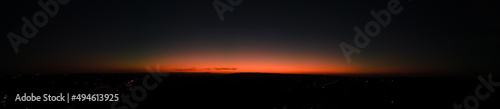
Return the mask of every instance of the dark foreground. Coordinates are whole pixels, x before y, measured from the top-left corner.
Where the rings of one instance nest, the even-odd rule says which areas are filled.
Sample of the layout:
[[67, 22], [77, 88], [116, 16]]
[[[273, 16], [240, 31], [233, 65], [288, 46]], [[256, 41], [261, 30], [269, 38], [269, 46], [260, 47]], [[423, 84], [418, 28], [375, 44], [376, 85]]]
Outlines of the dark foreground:
[[[479, 75], [475, 76], [455, 78], [437, 77], [372, 77], [348, 76], [302, 75], [245, 73], [241, 74], [193, 74], [173, 73], [167, 76], [162, 76], [160, 82], [150, 75], [143, 73], [136, 74], [26, 74], [0, 74], [0, 104], [0, 108], [11, 109], [132, 109], [149, 109], [153, 108], [176, 109], [291, 109], [387, 109], [454, 109], [453, 104], [460, 105], [465, 109], [464, 101], [468, 101], [470, 108], [485, 109], [500, 109], [499, 86], [492, 86], [493, 91], [488, 89], [477, 79]], [[69, 93], [74, 94], [88, 94], [92, 93], [99, 94], [120, 94], [120, 102], [73, 101], [69, 103], [63, 102], [26, 102], [14, 101], [17, 94], [24, 94], [22, 93], [47, 94]], [[158, 86], [147, 89], [143, 81], [147, 75], [150, 85], [157, 84]], [[493, 74], [493, 81], [500, 81], [497, 75]], [[479, 86], [479, 94], [483, 97], [477, 97], [476, 90]], [[135, 90], [135, 94], [131, 94], [135, 87], [140, 87]], [[488, 75], [481, 75], [488, 81]]]

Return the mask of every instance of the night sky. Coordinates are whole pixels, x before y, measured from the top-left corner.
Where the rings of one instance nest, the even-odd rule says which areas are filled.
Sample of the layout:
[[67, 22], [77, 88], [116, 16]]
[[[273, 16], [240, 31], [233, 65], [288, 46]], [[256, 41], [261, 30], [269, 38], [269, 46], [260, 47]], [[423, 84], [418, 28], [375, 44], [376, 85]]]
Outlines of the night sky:
[[[2, 54], [2, 73], [41, 73], [80, 72], [84, 73], [103, 72], [117, 73], [126, 72], [144, 72], [145, 66], [159, 64], [164, 72], [202, 72], [225, 73], [248, 72], [277, 73], [384, 73], [403, 74], [408, 73], [437, 74], [442, 73], [459, 74], [498, 71], [499, 60], [498, 56], [500, 19], [495, 3], [490, 0], [469, 1], [463, 0], [448, 1], [424, 0], [399, 0], [403, 9], [399, 14], [392, 14], [392, 20], [386, 27], [382, 27], [380, 33], [375, 37], [370, 37], [370, 43], [357, 54], [351, 55], [351, 63], [347, 62], [339, 46], [343, 42], [354, 45], [355, 27], [360, 27], [364, 32], [366, 23], [375, 20], [370, 11], [386, 10], [389, 0], [244, 0], [231, 11], [224, 12], [224, 21], [221, 21], [211, 0], [150, 0], [146, 1], [134, 0], [72, 0], [67, 4], [59, 6], [59, 12], [54, 17], [50, 17], [46, 26], [40, 27], [36, 37], [26, 39], [30, 42], [18, 45], [19, 53], [15, 52], [7, 35], [10, 32], [20, 35], [23, 23], [20, 19], [24, 16], [31, 20], [34, 13], [41, 10], [36, 0], [8, 0], [1, 6], [10, 8], [2, 10], [1, 50]], [[219, 0], [223, 3], [230, 5], [226, 0]]]

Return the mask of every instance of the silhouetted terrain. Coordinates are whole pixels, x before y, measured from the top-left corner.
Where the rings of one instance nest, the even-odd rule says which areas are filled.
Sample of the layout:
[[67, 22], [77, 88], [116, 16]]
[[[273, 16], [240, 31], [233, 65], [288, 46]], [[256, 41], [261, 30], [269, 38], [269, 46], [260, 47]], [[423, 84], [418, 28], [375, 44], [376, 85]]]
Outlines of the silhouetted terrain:
[[[173, 73], [163, 79], [156, 89], [147, 92], [145, 100], [137, 103], [139, 109], [156, 108], [185, 109], [205, 108], [267, 109], [280, 109], [284, 108], [291, 109], [354, 109], [361, 108], [368, 109], [373, 108], [396, 109], [420, 108], [445, 109], [451, 108], [454, 103], [463, 103], [464, 98], [470, 95], [474, 95], [475, 88], [480, 82], [475, 77], [451, 78], [415, 77], [367, 77], [312, 75], [247, 73], [233, 74], [209, 74]], [[8, 96], [1, 106], [2, 108], [17, 109], [25, 109], [50, 108], [54, 109], [65, 108], [81, 109], [96, 108], [111, 109], [111, 102], [92, 102], [86, 101], [65, 103], [67, 102], [14, 102], [15, 94], [30, 93], [40, 94], [45, 93], [55, 94], [60, 93], [109, 93], [130, 94], [133, 87], [141, 86], [144, 73], [137, 74], [67, 74], [35, 75], [31, 74], [1, 75], [2, 90], [0, 94]], [[488, 99], [480, 102], [479, 109], [498, 109], [499, 97], [497, 93], [492, 93]], [[125, 106], [123, 102], [115, 107]]]

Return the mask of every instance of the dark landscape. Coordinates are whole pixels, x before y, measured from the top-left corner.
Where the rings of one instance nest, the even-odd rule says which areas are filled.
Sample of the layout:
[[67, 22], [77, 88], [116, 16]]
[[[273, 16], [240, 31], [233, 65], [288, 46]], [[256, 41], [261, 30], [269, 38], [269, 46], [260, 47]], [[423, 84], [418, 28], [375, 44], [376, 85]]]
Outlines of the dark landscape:
[[[377, 109], [381, 108], [388, 109], [451, 109], [454, 103], [461, 103], [466, 96], [473, 95], [475, 87], [480, 83], [476, 77], [388, 77], [358, 76], [339, 76], [319, 75], [285, 74], [246, 73], [226, 74], [194, 73], [172, 73], [163, 79], [164, 81], [154, 90], [148, 91], [146, 99], [138, 104], [137, 109], [166, 108], [186, 109], [191, 108], [228, 109], [232, 108], [243, 109], [362, 109]], [[52, 108], [85, 109], [92, 108], [113, 109], [110, 102], [92, 102], [86, 101], [66, 103], [62, 102], [53, 102], [49, 103], [39, 102], [14, 102], [15, 93], [33, 93], [37, 94], [58, 92], [65, 93], [111, 93], [130, 94], [133, 87], [142, 85], [141, 80], [146, 74], [141, 72], [133, 74], [14, 74], [10, 75], [6, 74], [1, 74], [2, 95], [6, 95], [7, 99], [2, 99], [1, 107], [7, 109], [47, 109]], [[497, 93], [493, 93], [488, 99], [480, 102], [480, 109], [498, 109], [499, 97]], [[115, 107], [125, 106], [122, 104]], [[499, 80], [497, 77], [492, 80]]]

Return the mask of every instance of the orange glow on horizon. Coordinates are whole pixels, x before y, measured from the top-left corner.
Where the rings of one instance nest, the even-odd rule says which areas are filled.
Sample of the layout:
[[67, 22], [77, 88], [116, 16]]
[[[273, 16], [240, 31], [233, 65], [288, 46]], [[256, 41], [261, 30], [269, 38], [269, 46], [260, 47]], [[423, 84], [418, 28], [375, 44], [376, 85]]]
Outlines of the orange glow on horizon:
[[216, 73], [240, 73], [244, 72], [267, 73], [284, 73], [301, 74], [324, 73], [352, 73], [356, 72], [356, 68], [345, 63], [343, 59], [337, 59], [333, 56], [329, 55], [314, 53], [309, 53], [305, 52], [301, 53], [289, 53], [281, 51], [260, 51], [252, 50], [242, 51], [220, 52], [193, 50], [195, 51], [187, 51], [175, 53], [168, 53], [168, 55], [164, 55], [163, 59], [150, 63], [159, 63], [163, 72], [192, 72], [201, 73], [205, 72]]

